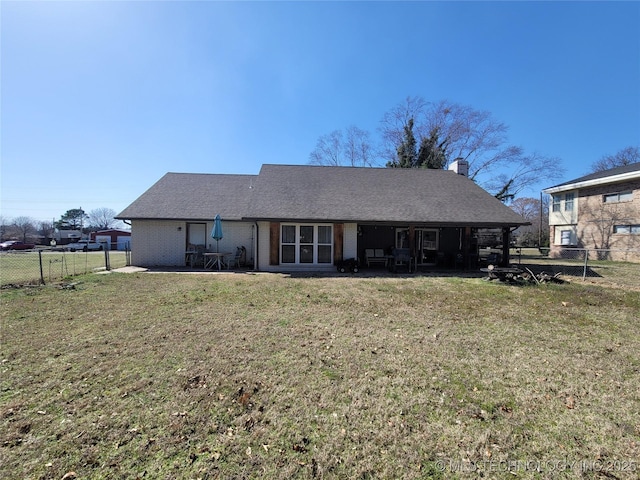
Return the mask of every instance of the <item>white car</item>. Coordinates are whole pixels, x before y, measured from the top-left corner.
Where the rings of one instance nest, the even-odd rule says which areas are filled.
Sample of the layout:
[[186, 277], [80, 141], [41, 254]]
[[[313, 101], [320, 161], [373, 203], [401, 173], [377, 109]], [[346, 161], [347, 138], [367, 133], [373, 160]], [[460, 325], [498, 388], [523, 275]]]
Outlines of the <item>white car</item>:
[[73, 252], [77, 251], [85, 251], [83, 252], [92, 251], [100, 251], [104, 249], [104, 245], [102, 244], [87, 240], [80, 240], [80, 241], [68, 244], [65, 248], [69, 251]]

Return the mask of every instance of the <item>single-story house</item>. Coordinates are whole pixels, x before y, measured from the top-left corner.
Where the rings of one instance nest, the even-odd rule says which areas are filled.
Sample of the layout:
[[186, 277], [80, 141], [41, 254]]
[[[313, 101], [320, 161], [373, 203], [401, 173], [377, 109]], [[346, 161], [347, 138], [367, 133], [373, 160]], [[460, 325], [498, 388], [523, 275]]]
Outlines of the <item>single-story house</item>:
[[[205, 251], [235, 252], [238, 247], [245, 247], [248, 266], [260, 271], [333, 270], [341, 260], [356, 258], [364, 265], [373, 263], [372, 255], [385, 265], [395, 250], [409, 253], [414, 267], [447, 266], [465, 268], [476, 267], [478, 259], [476, 231], [482, 228], [501, 228], [503, 233], [503, 262], [508, 262], [509, 235], [512, 230], [528, 222], [464, 175], [448, 170], [335, 167], [300, 165], [263, 165], [258, 175], [168, 173], [115, 218], [131, 222], [132, 263], [139, 266], [184, 266], [189, 260], [184, 254], [194, 249]], [[218, 242], [211, 237], [214, 216], [221, 215], [224, 237]]]
[[551, 196], [551, 205], [549, 217], [550, 230], [551, 256], [560, 256], [565, 248], [584, 248], [598, 251], [598, 257], [615, 260], [640, 261], [640, 163], [627, 165], [589, 174], [542, 190]]

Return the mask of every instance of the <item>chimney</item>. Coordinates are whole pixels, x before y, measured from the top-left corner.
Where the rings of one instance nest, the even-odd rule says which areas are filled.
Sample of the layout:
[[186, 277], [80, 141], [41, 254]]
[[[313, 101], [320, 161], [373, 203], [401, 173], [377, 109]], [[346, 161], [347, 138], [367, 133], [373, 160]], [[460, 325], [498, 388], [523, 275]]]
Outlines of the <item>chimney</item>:
[[448, 169], [453, 171], [459, 175], [468, 176], [468, 172], [469, 166], [467, 161], [462, 158], [458, 158], [453, 162], [451, 163]]

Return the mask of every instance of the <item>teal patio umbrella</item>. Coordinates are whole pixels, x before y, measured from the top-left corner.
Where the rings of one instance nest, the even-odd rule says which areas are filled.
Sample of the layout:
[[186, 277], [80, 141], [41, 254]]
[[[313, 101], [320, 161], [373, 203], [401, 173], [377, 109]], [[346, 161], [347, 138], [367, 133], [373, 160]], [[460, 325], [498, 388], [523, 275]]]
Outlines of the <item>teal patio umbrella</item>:
[[216, 252], [219, 252], [219, 248], [218, 243], [223, 237], [222, 223], [221, 218], [219, 214], [217, 214], [214, 219], [213, 227], [211, 232], [211, 236], [216, 242]]

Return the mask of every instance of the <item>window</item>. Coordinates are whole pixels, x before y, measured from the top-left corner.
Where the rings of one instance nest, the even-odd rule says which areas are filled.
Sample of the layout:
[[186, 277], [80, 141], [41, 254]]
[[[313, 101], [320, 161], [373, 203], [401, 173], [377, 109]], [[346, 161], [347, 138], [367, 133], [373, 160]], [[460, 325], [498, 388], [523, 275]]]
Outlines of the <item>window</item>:
[[564, 210], [567, 211], [573, 211], [574, 201], [574, 193], [569, 193], [565, 194], [565, 203]]
[[318, 226], [318, 263], [332, 263], [332, 226]]
[[623, 191], [625, 192], [620, 192], [609, 194], [605, 194], [603, 197], [603, 203], [615, 203], [629, 201], [633, 199], [633, 191]]
[[635, 224], [637, 225], [615, 225], [613, 228], [613, 233], [618, 234], [640, 234], [640, 224]]
[[552, 200], [552, 211], [555, 212], [559, 212], [561, 208], [560, 206], [561, 204], [561, 197], [557, 195], [553, 195]]
[[332, 264], [332, 244], [333, 237], [331, 225], [296, 225], [288, 224], [281, 226], [281, 263], [294, 264]]
[[570, 230], [561, 230], [560, 234], [561, 238], [561, 245], [565, 246], [566, 245], [571, 245], [572, 243], [571, 244], [572, 231]]
[[282, 245], [281, 247], [282, 253], [281, 257], [282, 259], [282, 263], [295, 263], [296, 255], [296, 225], [282, 225], [282, 232], [281, 241]]

